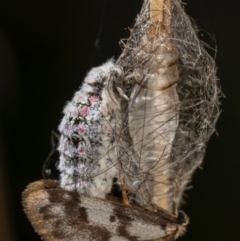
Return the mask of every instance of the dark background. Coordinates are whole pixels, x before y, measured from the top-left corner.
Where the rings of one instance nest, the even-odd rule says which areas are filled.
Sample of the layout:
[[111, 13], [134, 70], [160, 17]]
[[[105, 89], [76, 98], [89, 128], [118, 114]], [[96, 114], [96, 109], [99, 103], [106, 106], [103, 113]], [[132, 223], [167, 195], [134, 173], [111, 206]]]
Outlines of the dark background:
[[[41, 179], [41, 170], [43, 162], [51, 149], [50, 142], [50, 130], [56, 130], [62, 116], [61, 112], [66, 101], [71, 99], [90, 67], [99, 65], [112, 56], [116, 57], [121, 53], [118, 43], [120, 39], [128, 36], [127, 27], [131, 26], [141, 4], [141, 0], [109, 0], [106, 6], [102, 28], [99, 28], [104, 7], [104, 0], [20, 0], [1, 0], [0, 5], [0, 179], [0, 240], [7, 241], [39, 241], [40, 239], [34, 231], [22, 210], [21, 201], [21, 193], [28, 183]], [[228, 1], [210, 0], [187, 0], [186, 9], [189, 15], [197, 20], [197, 24], [211, 35], [216, 37], [218, 52], [217, 56], [218, 74], [226, 98], [222, 100], [222, 107], [223, 111], [217, 124], [218, 136], [214, 135], [209, 143], [202, 170], [198, 170], [193, 179], [194, 188], [188, 191], [187, 203], [183, 208], [190, 217], [190, 223], [187, 233], [181, 240], [188, 240], [201, 241], [205, 240], [230, 241], [240, 240], [240, 230], [239, 193], [240, 151], [240, 120], [239, 116], [240, 98], [240, 74], [239, 55], [240, 51], [239, 8], [233, 5], [233, 0]], [[98, 36], [99, 44], [98, 48], [93, 47]], [[208, 41], [207, 34], [202, 37]]]

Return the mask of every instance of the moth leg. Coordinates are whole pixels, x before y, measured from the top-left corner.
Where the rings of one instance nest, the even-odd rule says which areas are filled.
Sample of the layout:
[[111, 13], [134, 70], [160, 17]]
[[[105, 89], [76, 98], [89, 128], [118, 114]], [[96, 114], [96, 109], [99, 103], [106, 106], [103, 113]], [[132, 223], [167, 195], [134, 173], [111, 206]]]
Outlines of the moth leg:
[[121, 96], [128, 101], [130, 101], [130, 99], [124, 92], [120, 87], [116, 87], [117, 90], [120, 95]]
[[178, 215], [178, 211], [177, 204], [176, 200], [177, 190], [174, 190], [173, 199], [172, 209], [174, 209], [172, 211], [173, 215], [177, 217]]
[[177, 199], [179, 188], [180, 177], [182, 170], [181, 168], [177, 173], [176, 176], [174, 184], [176, 184], [172, 187], [174, 188], [173, 195], [172, 208], [172, 212], [174, 216], [178, 217], [178, 208]]
[[127, 192], [124, 179], [123, 174], [121, 174], [119, 175], [119, 179], [122, 195], [122, 203], [127, 206], [130, 206], [130, 204], [127, 194]]

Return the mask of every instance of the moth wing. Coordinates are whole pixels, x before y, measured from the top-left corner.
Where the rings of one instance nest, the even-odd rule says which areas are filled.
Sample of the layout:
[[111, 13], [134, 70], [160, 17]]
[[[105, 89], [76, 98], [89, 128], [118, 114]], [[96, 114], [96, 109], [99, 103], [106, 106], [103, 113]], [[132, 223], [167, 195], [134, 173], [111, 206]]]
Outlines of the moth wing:
[[67, 191], [59, 187], [58, 182], [53, 180], [40, 180], [29, 185], [23, 193], [23, 202], [24, 210], [37, 233], [46, 241], [91, 241], [95, 240], [104, 241], [114, 241], [149, 240], [161, 238], [164, 240], [170, 240], [175, 237], [185, 220], [174, 217], [169, 213], [163, 210], [156, 212], [151, 212], [143, 209], [137, 206], [123, 206], [116, 198], [110, 197], [107, 200], [81, 195], [75, 192]]

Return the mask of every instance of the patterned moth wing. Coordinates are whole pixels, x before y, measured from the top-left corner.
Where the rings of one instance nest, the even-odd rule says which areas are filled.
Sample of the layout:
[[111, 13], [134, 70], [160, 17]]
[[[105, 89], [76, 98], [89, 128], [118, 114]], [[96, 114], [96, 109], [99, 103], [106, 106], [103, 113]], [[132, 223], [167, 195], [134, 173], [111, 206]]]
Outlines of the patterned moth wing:
[[147, 211], [140, 207], [136, 206], [128, 206], [121, 204], [118, 199], [109, 196], [106, 200], [65, 190], [59, 186], [58, 182], [51, 180], [42, 180], [30, 184], [23, 193], [23, 205], [26, 213], [31, 221], [32, 225], [45, 241], [91, 241], [95, 240], [102, 241], [135, 241], [155, 239], [160, 237], [167, 241], [173, 241], [178, 232], [182, 232], [187, 221], [185, 214], [180, 212], [178, 217], [174, 217], [169, 213], [164, 210], [159, 209], [158, 212], [153, 212]]

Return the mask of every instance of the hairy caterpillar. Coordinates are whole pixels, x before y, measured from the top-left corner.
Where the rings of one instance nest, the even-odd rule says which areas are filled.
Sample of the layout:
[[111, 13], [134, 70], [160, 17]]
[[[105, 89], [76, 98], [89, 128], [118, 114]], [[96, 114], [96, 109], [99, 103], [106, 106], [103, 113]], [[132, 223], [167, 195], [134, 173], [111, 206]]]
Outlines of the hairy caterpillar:
[[[63, 110], [65, 115], [59, 127], [61, 134], [59, 147], [60, 155], [59, 169], [61, 172], [60, 185], [54, 181], [42, 181], [31, 184], [23, 193], [23, 205], [30, 220], [37, 231], [46, 241], [53, 240], [109, 240], [113, 241], [128, 240], [174, 240], [184, 232], [188, 219], [184, 213], [178, 211], [181, 204], [182, 195], [194, 171], [203, 160], [206, 144], [214, 130], [215, 123], [219, 114], [218, 108], [220, 91], [217, 83], [215, 62], [208, 54], [197, 37], [196, 33], [179, 0], [145, 0], [128, 39], [123, 45], [123, 51], [115, 64], [112, 60], [90, 71], [81, 88]], [[124, 205], [108, 197], [113, 183], [113, 178], [117, 178], [122, 191]], [[93, 234], [95, 228], [100, 231], [98, 235]]]
[[117, 99], [110, 101], [110, 86], [121, 80], [122, 70], [110, 61], [100, 67], [91, 70], [85, 79], [80, 91], [76, 92], [72, 101], [68, 103], [64, 110], [64, 116], [60, 125], [59, 129], [61, 133], [60, 142], [58, 149], [60, 152], [60, 161], [58, 167], [61, 173], [60, 180], [61, 186], [67, 190], [76, 190], [80, 193], [84, 193], [93, 196], [104, 198], [111, 191], [113, 178], [117, 176], [117, 160], [115, 160], [117, 153], [116, 147], [117, 135], [117, 130], [121, 127], [120, 110]]

